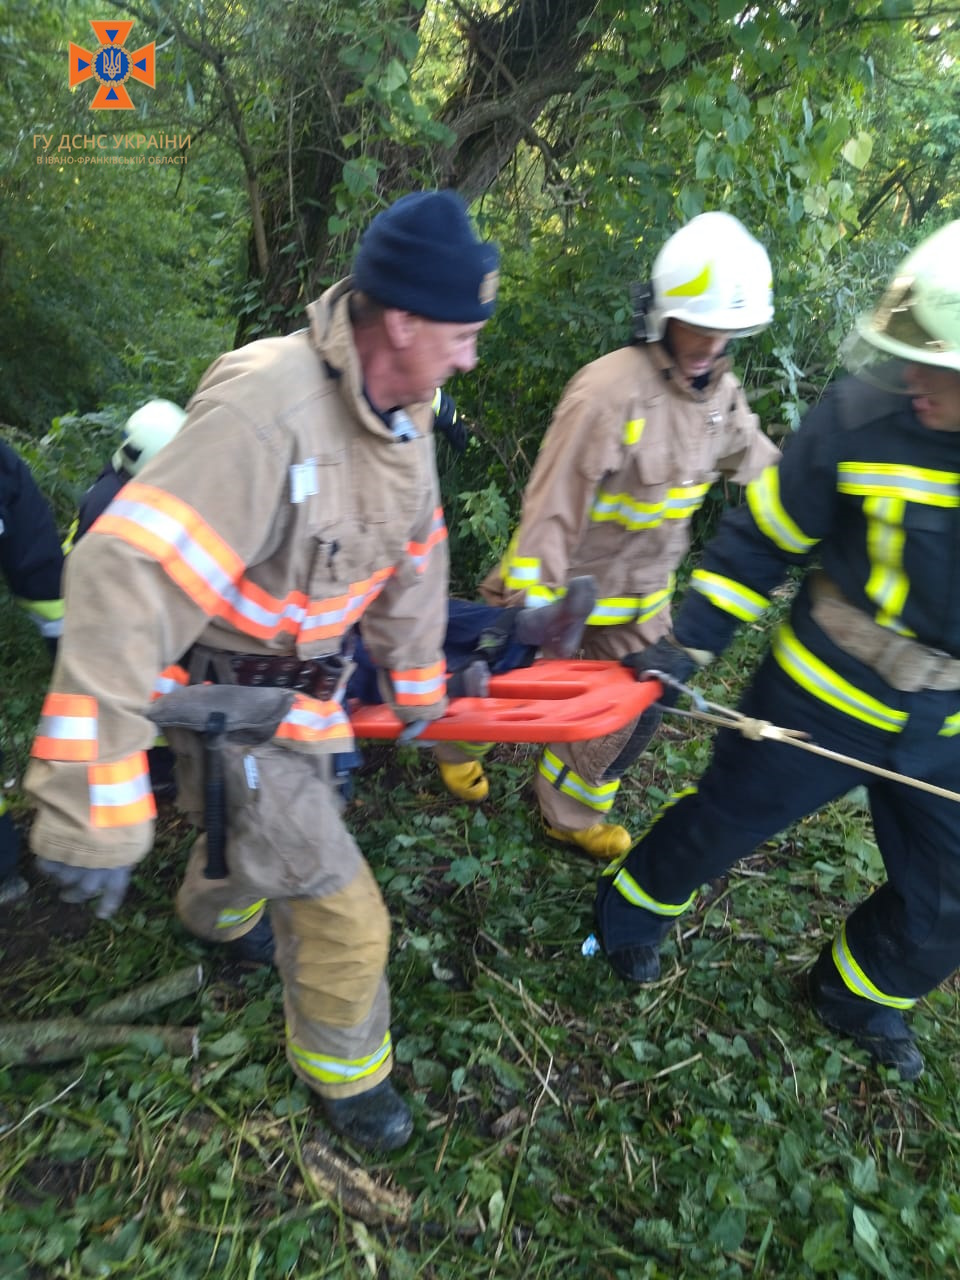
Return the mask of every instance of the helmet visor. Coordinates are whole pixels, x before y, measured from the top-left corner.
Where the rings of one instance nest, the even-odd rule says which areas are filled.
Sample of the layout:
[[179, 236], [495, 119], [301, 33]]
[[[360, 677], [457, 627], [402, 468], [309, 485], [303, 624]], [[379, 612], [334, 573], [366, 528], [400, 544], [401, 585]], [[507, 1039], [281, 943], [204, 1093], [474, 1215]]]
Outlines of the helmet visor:
[[890, 350], [878, 347], [871, 338], [864, 336], [859, 325], [846, 338], [840, 348], [841, 363], [848, 372], [868, 383], [889, 392], [906, 395], [905, 372], [910, 359], [891, 354]]

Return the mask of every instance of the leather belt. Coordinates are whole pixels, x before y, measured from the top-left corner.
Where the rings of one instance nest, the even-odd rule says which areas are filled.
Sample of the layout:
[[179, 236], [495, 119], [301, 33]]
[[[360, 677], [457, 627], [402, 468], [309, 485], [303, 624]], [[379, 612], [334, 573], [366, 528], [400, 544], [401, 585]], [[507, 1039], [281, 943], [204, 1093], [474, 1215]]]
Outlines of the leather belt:
[[905, 692], [960, 690], [960, 660], [943, 651], [925, 645], [913, 638], [901, 635], [879, 624], [847, 600], [836, 585], [821, 570], [810, 574], [811, 616], [829, 638], [846, 653], [862, 662], [895, 689]]
[[193, 684], [208, 681], [249, 686], [288, 688], [321, 700], [339, 698], [353, 665], [349, 658], [342, 654], [327, 655], [316, 659], [303, 659], [295, 655], [288, 656], [236, 653], [195, 645], [186, 664]]

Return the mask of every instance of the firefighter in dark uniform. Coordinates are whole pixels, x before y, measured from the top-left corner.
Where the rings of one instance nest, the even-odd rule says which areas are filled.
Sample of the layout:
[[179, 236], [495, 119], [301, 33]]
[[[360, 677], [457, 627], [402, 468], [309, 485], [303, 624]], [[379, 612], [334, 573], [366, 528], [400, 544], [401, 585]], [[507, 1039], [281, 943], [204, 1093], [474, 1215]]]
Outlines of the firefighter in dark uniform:
[[[682, 681], [727, 645], [739, 621], [756, 621], [792, 565], [811, 567], [740, 708], [746, 715], [807, 733], [820, 746], [951, 791], [960, 779], [960, 307], [960, 220], [941, 229], [905, 259], [874, 312], [862, 317], [848, 355], [857, 375], [840, 380], [807, 416], [780, 463], [749, 484], [746, 505], [727, 514], [694, 576], [672, 634], [627, 662], [639, 676], [657, 669]], [[697, 788], [667, 806], [641, 841], [600, 879], [597, 900], [598, 937], [613, 969], [628, 981], [651, 982], [659, 973], [658, 945], [704, 884], [788, 825], [861, 784], [868, 790], [876, 840], [886, 868], [886, 882], [854, 909], [808, 975], [810, 1000], [820, 1019], [909, 1080], [920, 1075], [924, 1063], [903, 1014], [960, 966], [960, 812], [953, 800], [770, 740], [752, 741], [727, 728], [718, 733], [713, 759]]]
[[[59, 537], [53, 514], [27, 466], [13, 448], [0, 440], [0, 571], [13, 597], [35, 624], [53, 654], [63, 623], [63, 603], [60, 586], [63, 563]], [[5, 794], [0, 790], [0, 903], [10, 902], [26, 892], [27, 884], [18, 873], [20, 846], [19, 836], [7, 808]]]

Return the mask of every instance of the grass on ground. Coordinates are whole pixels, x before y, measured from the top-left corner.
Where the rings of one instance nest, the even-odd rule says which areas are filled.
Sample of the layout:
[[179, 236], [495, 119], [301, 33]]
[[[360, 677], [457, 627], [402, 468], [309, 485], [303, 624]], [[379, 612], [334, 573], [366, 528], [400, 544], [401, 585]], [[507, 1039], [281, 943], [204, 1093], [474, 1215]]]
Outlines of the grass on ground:
[[[835, 804], [757, 852], [707, 889], [665, 943], [663, 977], [653, 986], [630, 990], [580, 947], [590, 930], [596, 865], [545, 840], [534, 815], [531, 749], [497, 748], [491, 766], [492, 798], [473, 810], [447, 797], [429, 759], [415, 747], [369, 749], [347, 819], [379, 879], [394, 922], [390, 967], [397, 1082], [413, 1106], [417, 1130], [408, 1148], [385, 1160], [363, 1162], [376, 1185], [352, 1198], [319, 1188], [305, 1170], [305, 1149], [322, 1127], [316, 1108], [283, 1060], [280, 985], [274, 971], [238, 971], [183, 933], [170, 904], [192, 835], [172, 809], [163, 809], [158, 842], [116, 919], [105, 923], [62, 903], [36, 877], [29, 898], [2, 911], [0, 1002], [6, 1020], [82, 1013], [138, 983], [202, 961], [205, 986], [159, 1016], [200, 1030], [200, 1059], [170, 1058], [152, 1036], [66, 1064], [0, 1069], [0, 1273], [6, 1280], [116, 1276], [170, 1280], [342, 1280], [470, 1280], [483, 1277], [696, 1280], [706, 1277], [940, 1277], [960, 1274], [960, 1003], [955, 979], [920, 1004], [912, 1015], [928, 1067], [914, 1085], [870, 1068], [863, 1054], [825, 1032], [804, 1004], [803, 973], [849, 909], [882, 875], [865, 816], [852, 804]], [[638, 831], [661, 799], [696, 777], [708, 760], [709, 741], [672, 721], [624, 786], [618, 814]], [[22, 769], [46, 676], [24, 642], [5, 664], [6, 774]], [[712, 695], [727, 701], [743, 648], [718, 676]]]

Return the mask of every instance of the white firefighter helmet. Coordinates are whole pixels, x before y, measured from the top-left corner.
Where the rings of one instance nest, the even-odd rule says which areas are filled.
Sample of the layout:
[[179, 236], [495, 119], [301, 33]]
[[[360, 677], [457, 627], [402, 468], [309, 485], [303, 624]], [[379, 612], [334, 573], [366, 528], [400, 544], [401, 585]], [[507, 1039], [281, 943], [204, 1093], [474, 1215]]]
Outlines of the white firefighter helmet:
[[645, 336], [649, 342], [662, 339], [669, 317], [697, 327], [726, 332], [733, 337], [755, 334], [770, 324], [774, 314], [771, 264], [765, 249], [735, 217], [718, 210], [698, 215], [667, 240], [654, 261], [652, 279], [652, 302], [647, 310]]
[[113, 468], [132, 477], [136, 476], [147, 462], [179, 432], [187, 416], [184, 410], [172, 402], [164, 399], [155, 399], [146, 403], [129, 417], [125, 425], [123, 441], [112, 457]]
[[960, 372], [960, 224], [959, 220], [949, 223], [924, 241], [905, 258], [895, 273], [874, 310], [858, 318], [855, 338], [845, 353], [850, 366], [855, 369], [868, 353], [863, 350], [863, 343], [874, 349], [871, 354], [875, 360], [877, 352], [909, 362], [937, 365]]

